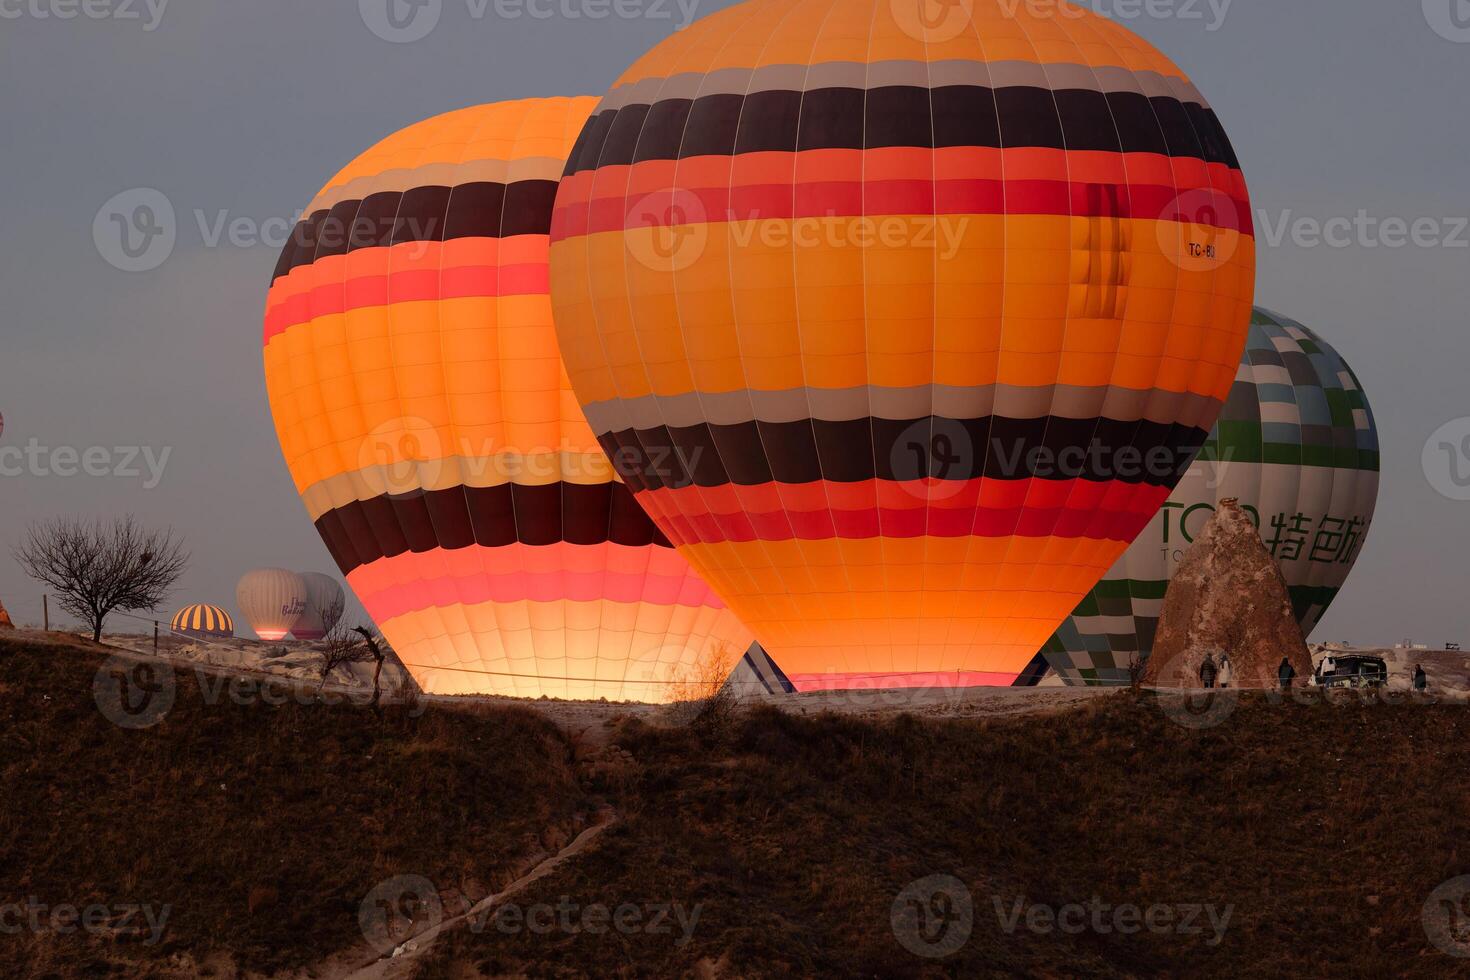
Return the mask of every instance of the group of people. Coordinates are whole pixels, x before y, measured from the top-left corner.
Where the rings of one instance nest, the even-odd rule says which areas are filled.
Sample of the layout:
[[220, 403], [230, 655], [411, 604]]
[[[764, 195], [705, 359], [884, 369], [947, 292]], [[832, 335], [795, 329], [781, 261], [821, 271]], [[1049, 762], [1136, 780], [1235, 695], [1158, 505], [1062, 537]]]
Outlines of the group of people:
[[[1222, 652], [1217, 663], [1211, 653], [1207, 652], [1199, 670], [1199, 678], [1204, 689], [1229, 688], [1233, 678], [1233, 670], [1227, 653]], [[1279, 687], [1283, 690], [1290, 689], [1297, 674], [1287, 657], [1283, 658], [1277, 670]], [[1427, 692], [1427, 675], [1421, 664], [1416, 664], [1411, 685], [1416, 692]]]

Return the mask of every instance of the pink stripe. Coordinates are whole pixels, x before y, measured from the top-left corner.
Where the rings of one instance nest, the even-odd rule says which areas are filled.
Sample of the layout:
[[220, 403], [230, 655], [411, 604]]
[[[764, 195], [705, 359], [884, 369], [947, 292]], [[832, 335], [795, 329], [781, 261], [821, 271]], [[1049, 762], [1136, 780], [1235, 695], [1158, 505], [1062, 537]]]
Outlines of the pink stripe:
[[474, 548], [401, 555], [364, 566], [349, 575], [351, 584], [375, 619], [381, 621], [424, 609], [495, 602], [605, 601], [722, 609], [724, 605], [675, 552], [665, 548], [635, 548], [617, 545], [576, 546], [564, 542], [548, 546], [511, 545], [499, 548]]
[[885, 690], [921, 688], [946, 689], [985, 687], [1011, 687], [1019, 676], [1019, 672], [955, 671], [881, 674], [877, 673], [829, 674], [786, 674], [798, 692], [857, 690]]
[[545, 262], [497, 266], [469, 266], [422, 270], [407, 270], [387, 275], [364, 276], [321, 286], [309, 292], [292, 296], [269, 311], [266, 317], [264, 338], [266, 342], [290, 328], [322, 316], [402, 302], [429, 301], [463, 298], [489, 298], [528, 295], [545, 295], [549, 293], [549, 267]]

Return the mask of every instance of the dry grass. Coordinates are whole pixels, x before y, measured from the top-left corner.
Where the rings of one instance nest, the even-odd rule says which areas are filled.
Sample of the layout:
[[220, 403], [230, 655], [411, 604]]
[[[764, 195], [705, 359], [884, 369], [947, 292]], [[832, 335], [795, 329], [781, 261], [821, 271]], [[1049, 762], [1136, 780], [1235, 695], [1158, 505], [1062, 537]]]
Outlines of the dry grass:
[[[31, 894], [52, 900], [173, 903], [168, 943], [162, 951], [0, 936], [1, 972], [18, 962], [20, 975], [93, 975], [88, 959], [134, 957], [118, 975], [134, 975], [170, 953], [229, 951], [238, 962], [270, 969], [315, 961], [355, 940], [357, 904], [375, 882], [394, 873], [424, 873], [445, 889], [495, 888], [529, 852], [557, 850], [595, 807], [609, 802], [622, 817], [592, 848], [518, 896], [520, 906], [678, 906], [699, 916], [686, 943], [674, 918], [671, 933], [461, 930], [438, 939], [419, 970], [423, 977], [1132, 976], [1456, 976], [1464, 965], [1431, 948], [1420, 919], [1425, 900], [1438, 884], [1470, 871], [1470, 817], [1463, 776], [1470, 768], [1470, 716], [1463, 705], [1276, 705], [1250, 694], [1220, 727], [1194, 731], [1171, 722], [1153, 698], [1122, 691], [1065, 714], [994, 721], [793, 716], [765, 708], [735, 715], [725, 736], [625, 719], [612, 733], [613, 747], [575, 754], [565, 738], [531, 712], [482, 708], [382, 720], [359, 708], [203, 706], [188, 682], [165, 724], [129, 734], [103, 721], [90, 699], [95, 655], [0, 647], [0, 755], [7, 798], [0, 812], [0, 902]], [[1096, 898], [1108, 904], [1213, 905], [1233, 912], [1217, 948], [1203, 935], [1006, 931], [997, 912], [1021, 900], [1058, 907]], [[960, 878], [973, 899], [973, 932], [960, 950], [943, 959], [916, 958], [895, 939], [892, 904], [907, 884], [937, 873]]]
[[14, 968], [20, 975], [89, 974], [122, 956], [128, 976], [175, 955], [226, 951], [240, 965], [264, 970], [309, 964], [360, 941], [358, 906], [376, 882], [398, 874], [424, 874], [445, 890], [485, 890], [511, 874], [550, 825], [574, 831], [592, 810], [575, 779], [569, 748], [559, 731], [530, 711], [507, 709], [473, 711], [385, 709], [382, 718], [353, 705], [234, 703], [228, 696], [208, 705], [193, 673], [178, 673], [177, 701], [160, 725], [128, 732], [106, 721], [92, 698], [98, 654], [0, 640], [0, 905], [35, 898], [47, 904], [148, 904], [173, 908], [162, 946], [95, 945], [80, 936], [0, 936], [0, 976]]

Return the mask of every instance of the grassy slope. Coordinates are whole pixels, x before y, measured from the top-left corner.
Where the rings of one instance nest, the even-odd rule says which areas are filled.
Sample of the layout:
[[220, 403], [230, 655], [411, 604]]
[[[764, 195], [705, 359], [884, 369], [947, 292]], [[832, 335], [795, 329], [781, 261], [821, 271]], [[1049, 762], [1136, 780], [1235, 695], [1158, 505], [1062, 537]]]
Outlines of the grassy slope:
[[[744, 722], [728, 748], [713, 750], [687, 732], [625, 731], [622, 741], [644, 768], [624, 807], [629, 817], [602, 848], [525, 898], [525, 904], [568, 896], [579, 904], [676, 901], [704, 906], [694, 941], [679, 949], [670, 938], [460, 934], [437, 945], [429, 976], [449, 975], [472, 963], [488, 973], [672, 976], [722, 958], [731, 975], [1324, 976], [1455, 975], [1460, 963], [1427, 948], [1420, 907], [1437, 884], [1470, 870], [1470, 814], [1465, 793], [1467, 715], [1463, 706], [1272, 706], [1255, 699], [1219, 728], [1199, 733], [1176, 726], [1156, 706], [1123, 693], [1093, 708], [1055, 717], [991, 723], [805, 719], [767, 711]], [[1219, 949], [1206, 948], [1200, 936], [1005, 934], [994, 907], [1021, 898], [1054, 906], [1077, 902], [1234, 904], [1234, 917]], [[956, 875], [974, 895], [974, 934], [962, 951], [940, 962], [915, 958], [894, 942], [890, 906], [905, 884], [935, 873]]]
[[[356, 939], [356, 907], [375, 882], [394, 873], [421, 873], [448, 887], [472, 875], [493, 886], [532, 845], [525, 838], [610, 800], [623, 817], [598, 845], [519, 897], [520, 903], [701, 905], [693, 941], [680, 947], [671, 935], [452, 933], [431, 947], [421, 975], [680, 976], [720, 963], [722, 976], [1230, 975], [1453, 976], [1462, 965], [1428, 948], [1419, 909], [1439, 882], [1470, 871], [1467, 726], [1464, 706], [1272, 706], [1254, 698], [1217, 729], [1189, 731], [1125, 693], [1067, 715], [996, 722], [806, 718], [758, 711], [718, 738], [625, 722], [616, 737], [632, 758], [578, 771], [566, 740], [529, 712], [509, 711], [483, 716], [431, 711], [418, 722], [349, 708], [203, 707], [184, 682], [179, 705], [159, 728], [130, 734], [105, 723], [91, 702], [93, 659], [0, 645], [0, 765], [7, 797], [0, 811], [0, 902], [32, 894], [53, 901], [143, 901], [176, 905], [167, 951], [233, 950], [240, 962], [276, 967], [312, 961]], [[1213, 903], [1235, 907], [1224, 943], [1210, 950], [1201, 936], [1039, 935], [1002, 932], [992, 900], [1066, 904], [1098, 897], [1109, 903]], [[959, 876], [974, 896], [974, 933], [963, 949], [945, 960], [916, 959], [894, 940], [889, 909], [905, 884], [935, 873]], [[80, 973], [87, 946], [0, 936], [0, 955], [19, 949], [27, 969]], [[251, 915], [248, 895], [262, 885], [279, 896]]]
[[[561, 824], [570, 832], [590, 806], [573, 778], [569, 747], [556, 729], [526, 710], [471, 715], [431, 709], [416, 719], [400, 708], [379, 719], [362, 707], [205, 703], [192, 673], [181, 673], [175, 706], [159, 725], [143, 731], [124, 731], [105, 720], [92, 699], [92, 681], [101, 658], [51, 648], [0, 643], [0, 904], [35, 897], [46, 904], [135, 903], [174, 906], [163, 949], [122, 945], [102, 952], [150, 961], [176, 954], [230, 950], [241, 965], [264, 969], [310, 963], [361, 940], [357, 907], [375, 883], [397, 874], [422, 874], [447, 889], [474, 879], [490, 888], [507, 878], [548, 826]], [[0, 936], [0, 961], [71, 972], [94, 955], [80, 939]]]

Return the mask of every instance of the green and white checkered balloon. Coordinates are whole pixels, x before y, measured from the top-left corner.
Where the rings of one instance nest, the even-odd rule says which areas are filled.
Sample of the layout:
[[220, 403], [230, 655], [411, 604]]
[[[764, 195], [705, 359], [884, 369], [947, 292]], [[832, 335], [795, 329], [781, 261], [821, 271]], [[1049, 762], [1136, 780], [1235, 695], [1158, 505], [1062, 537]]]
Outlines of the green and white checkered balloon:
[[1257, 308], [1234, 387], [1214, 430], [1187, 474], [1162, 509], [1042, 650], [1048, 663], [1068, 684], [1093, 686], [1128, 684], [1130, 662], [1145, 661], [1151, 652], [1165, 590], [1182, 557], [1222, 499], [1236, 497], [1261, 529], [1262, 539], [1281, 565], [1303, 633], [1310, 634], [1337, 594], [1356, 561], [1373, 516], [1379, 483], [1379, 445], [1372, 412], [1355, 374], [1335, 350], [1302, 324]]

